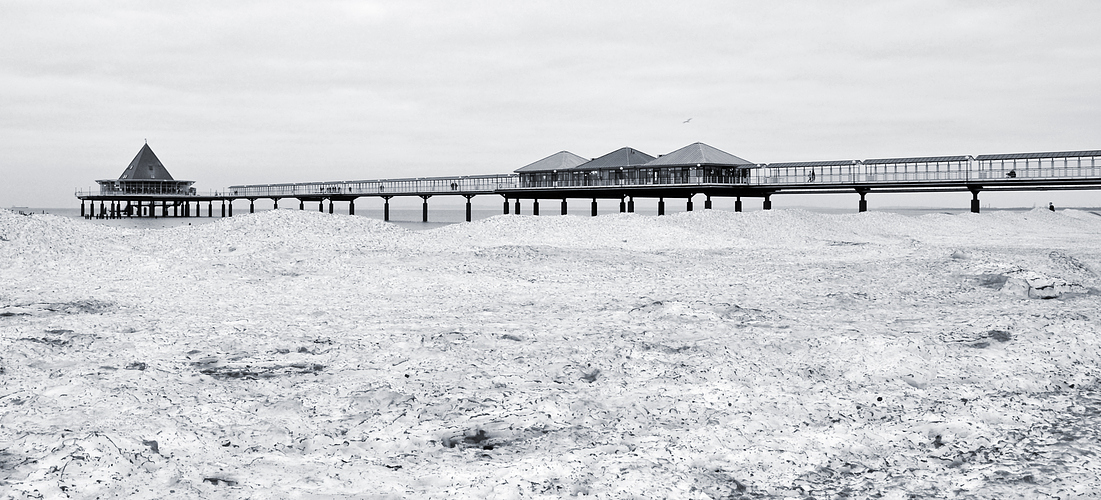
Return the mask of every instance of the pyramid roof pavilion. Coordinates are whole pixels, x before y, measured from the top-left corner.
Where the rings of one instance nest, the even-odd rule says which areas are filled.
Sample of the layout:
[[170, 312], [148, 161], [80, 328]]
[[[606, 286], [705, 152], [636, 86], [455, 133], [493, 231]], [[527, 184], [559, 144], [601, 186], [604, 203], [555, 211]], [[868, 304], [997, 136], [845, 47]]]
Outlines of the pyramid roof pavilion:
[[655, 159], [646, 165], [651, 166], [686, 166], [709, 165], [732, 166], [756, 166], [751, 162], [701, 142], [696, 142]]
[[589, 169], [612, 168], [643, 165], [654, 160], [654, 157], [640, 151], [628, 147], [624, 147], [575, 167], [575, 169]]
[[146, 143], [143, 146], [119, 178], [119, 180], [147, 180], [151, 179], [160, 180], [174, 180], [171, 175]]
[[517, 172], [530, 172], [547, 171], [564, 170], [572, 168], [589, 161], [580, 156], [567, 151], [561, 151], [539, 160], [514, 171]]

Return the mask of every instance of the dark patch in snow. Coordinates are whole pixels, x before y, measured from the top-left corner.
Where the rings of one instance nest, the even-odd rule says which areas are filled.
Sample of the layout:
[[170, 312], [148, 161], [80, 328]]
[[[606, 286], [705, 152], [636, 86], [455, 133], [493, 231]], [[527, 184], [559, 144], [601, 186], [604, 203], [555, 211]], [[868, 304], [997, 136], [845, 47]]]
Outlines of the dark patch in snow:
[[132, 362], [124, 367], [124, 369], [129, 370], [134, 370], [143, 371], [147, 369], [147, 364], [143, 362]]
[[696, 476], [691, 491], [699, 491], [710, 498], [734, 499], [749, 498], [757, 498], [764, 496], [755, 492], [745, 483], [735, 478], [731, 473], [720, 468], [713, 471], [706, 471]]
[[595, 368], [588, 372], [583, 372], [581, 378], [588, 383], [592, 383], [596, 381], [601, 372], [600, 368]]
[[29, 337], [24, 337], [17, 340], [21, 340], [34, 342], [55, 347], [62, 347], [67, 346], [71, 343], [68, 339], [53, 338], [39, 337], [41, 338]]
[[485, 450], [493, 450], [498, 444], [491, 442], [492, 438], [485, 430], [481, 429], [466, 432], [463, 436], [456, 436], [445, 438], [441, 441], [442, 445], [448, 448], [465, 447], [476, 447]]
[[519, 342], [523, 340], [523, 339], [517, 336], [509, 334], [505, 334], [501, 335], [502, 339], [515, 341]]
[[159, 454], [159, 443], [155, 440], [141, 440], [142, 445], [149, 447], [152, 452]]
[[1001, 274], [981, 274], [970, 277], [975, 281], [978, 286], [1000, 290], [1005, 284], [1008, 279], [1008, 276]]
[[830, 246], [862, 246], [867, 245], [870, 243], [864, 242], [838, 241], [831, 241], [827, 243]]
[[238, 483], [238, 481], [224, 478], [214, 477], [204, 477], [202, 481], [217, 486], [217, 485], [236, 486]]
[[203, 368], [198, 372], [220, 380], [227, 380], [240, 379], [249, 380], [264, 379], [292, 375], [318, 374], [326, 368], [320, 364], [295, 363], [287, 365], [259, 366], [255, 367], [251, 366], [238, 367], [226, 366], [218, 366]]

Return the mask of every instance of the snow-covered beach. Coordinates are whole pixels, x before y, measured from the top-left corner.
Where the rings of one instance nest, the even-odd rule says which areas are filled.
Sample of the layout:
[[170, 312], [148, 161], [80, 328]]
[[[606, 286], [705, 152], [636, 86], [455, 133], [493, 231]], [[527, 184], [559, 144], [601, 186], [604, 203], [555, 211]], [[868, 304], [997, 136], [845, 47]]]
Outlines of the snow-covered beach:
[[383, 498], [438, 497], [548, 498], [572, 495], [614, 498], [787, 498], [852, 496], [974, 498], [1088, 497], [1101, 488], [1101, 398], [1097, 391], [1101, 294], [1101, 215], [1077, 210], [908, 217], [887, 213], [832, 215], [793, 210], [741, 213], [702, 211], [664, 216], [502, 216], [420, 232], [361, 217], [281, 210], [158, 230], [122, 229], [48, 215], [22, 216], [0, 209], [0, 498], [129, 496], [154, 498]]

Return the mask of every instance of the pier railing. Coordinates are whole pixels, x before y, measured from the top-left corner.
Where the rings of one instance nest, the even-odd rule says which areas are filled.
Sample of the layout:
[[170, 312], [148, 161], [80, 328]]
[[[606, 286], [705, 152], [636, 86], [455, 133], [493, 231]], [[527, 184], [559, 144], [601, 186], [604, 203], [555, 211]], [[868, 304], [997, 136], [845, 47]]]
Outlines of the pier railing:
[[373, 196], [427, 195], [438, 194], [491, 194], [499, 190], [516, 187], [518, 178], [518, 174], [498, 174], [467, 176], [386, 179], [371, 180], [294, 183], [231, 186], [226, 190], [227, 196], [241, 198], [287, 197], [306, 196], [310, 197]]

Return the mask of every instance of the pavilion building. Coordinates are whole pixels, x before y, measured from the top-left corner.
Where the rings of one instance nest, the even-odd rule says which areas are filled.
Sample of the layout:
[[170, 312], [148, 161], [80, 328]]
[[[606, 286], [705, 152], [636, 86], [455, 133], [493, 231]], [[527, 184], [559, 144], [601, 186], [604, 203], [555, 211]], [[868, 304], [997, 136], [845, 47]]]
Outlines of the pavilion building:
[[[226, 215], [226, 197], [218, 195], [200, 196], [193, 187], [194, 181], [174, 179], [146, 142], [117, 179], [103, 179], [95, 181], [99, 187], [98, 191], [79, 191], [75, 194], [81, 201], [81, 215], [86, 217], [107, 218], [130, 217], [196, 217], [200, 216], [203, 202], [207, 204], [207, 217], [213, 216], [213, 201], [222, 201], [222, 216]], [[232, 216], [232, 205], [229, 209]]]

